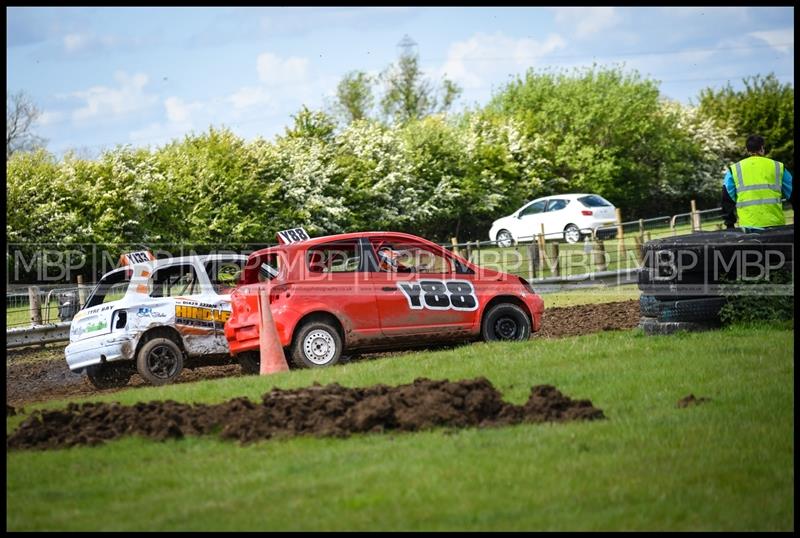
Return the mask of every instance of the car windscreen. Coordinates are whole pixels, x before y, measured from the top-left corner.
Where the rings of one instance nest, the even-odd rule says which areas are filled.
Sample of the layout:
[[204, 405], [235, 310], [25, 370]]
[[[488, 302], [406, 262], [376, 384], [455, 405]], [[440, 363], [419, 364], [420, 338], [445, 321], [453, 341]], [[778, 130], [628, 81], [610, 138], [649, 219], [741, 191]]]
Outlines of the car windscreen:
[[603, 198], [597, 195], [590, 195], [578, 198], [578, 199], [584, 206], [589, 207], [610, 207], [613, 205]]
[[126, 293], [133, 271], [131, 267], [127, 267], [110, 273], [104, 276], [95, 287], [83, 308], [89, 308], [103, 303], [121, 299]]

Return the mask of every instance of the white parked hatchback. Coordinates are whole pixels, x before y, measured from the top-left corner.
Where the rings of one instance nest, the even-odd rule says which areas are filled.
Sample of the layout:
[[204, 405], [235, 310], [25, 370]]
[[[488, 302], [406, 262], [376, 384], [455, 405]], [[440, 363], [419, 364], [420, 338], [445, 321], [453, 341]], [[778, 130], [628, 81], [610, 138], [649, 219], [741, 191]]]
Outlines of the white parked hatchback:
[[494, 221], [489, 233], [490, 239], [497, 242], [499, 246], [509, 246], [515, 241], [530, 241], [541, 232], [541, 225], [544, 224], [545, 239], [561, 239], [574, 244], [597, 228], [615, 223], [615, 206], [599, 195], [593, 194], [564, 194], [535, 199], [510, 215]]

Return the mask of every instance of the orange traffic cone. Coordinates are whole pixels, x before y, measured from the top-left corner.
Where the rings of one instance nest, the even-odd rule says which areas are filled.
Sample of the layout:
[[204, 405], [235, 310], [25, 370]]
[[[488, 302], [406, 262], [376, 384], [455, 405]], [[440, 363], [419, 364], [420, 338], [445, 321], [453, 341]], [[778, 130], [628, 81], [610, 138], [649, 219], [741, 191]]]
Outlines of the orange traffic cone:
[[260, 375], [265, 375], [289, 370], [277, 332], [271, 311], [269, 296], [269, 291], [261, 289], [259, 293], [260, 326], [259, 335], [260, 357]]

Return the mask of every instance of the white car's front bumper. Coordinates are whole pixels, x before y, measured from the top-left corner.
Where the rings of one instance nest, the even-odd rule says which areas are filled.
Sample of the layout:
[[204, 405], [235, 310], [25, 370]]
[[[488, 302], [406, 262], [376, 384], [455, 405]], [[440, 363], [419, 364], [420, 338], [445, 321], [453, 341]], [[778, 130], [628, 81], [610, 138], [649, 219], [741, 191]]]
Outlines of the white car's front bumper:
[[95, 338], [70, 343], [65, 349], [66, 360], [71, 371], [80, 372], [86, 367], [101, 363], [133, 359], [135, 348], [134, 335], [124, 335], [110, 336]]

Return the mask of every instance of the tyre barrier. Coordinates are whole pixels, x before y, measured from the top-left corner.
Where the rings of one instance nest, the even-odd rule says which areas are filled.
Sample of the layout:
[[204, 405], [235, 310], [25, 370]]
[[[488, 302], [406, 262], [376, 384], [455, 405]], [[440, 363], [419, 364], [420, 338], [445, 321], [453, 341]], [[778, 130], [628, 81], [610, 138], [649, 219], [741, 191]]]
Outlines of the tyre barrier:
[[[790, 225], [752, 232], [745, 232], [737, 230], [717, 232], [698, 232], [688, 235], [648, 241], [643, 247], [644, 262], [637, 277], [640, 296], [641, 327], [646, 335], [671, 334], [678, 331], [698, 331], [721, 327], [720, 312], [728, 299], [723, 296], [725, 287], [745, 279], [767, 280], [764, 276], [773, 272], [793, 273], [794, 226]], [[745, 256], [752, 258], [749, 265]], [[752, 264], [752, 259], [761, 260]]]

